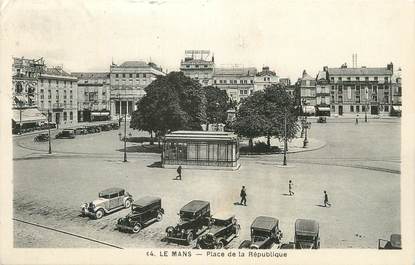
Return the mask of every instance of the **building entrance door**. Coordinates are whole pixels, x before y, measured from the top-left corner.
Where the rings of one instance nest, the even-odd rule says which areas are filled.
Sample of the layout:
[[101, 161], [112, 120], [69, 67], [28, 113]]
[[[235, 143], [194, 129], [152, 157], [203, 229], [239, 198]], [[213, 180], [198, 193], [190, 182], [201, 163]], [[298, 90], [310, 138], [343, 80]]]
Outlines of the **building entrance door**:
[[55, 122], [57, 126], [60, 124], [60, 113], [55, 113]]
[[340, 116], [343, 115], [343, 106], [339, 106], [338, 111], [338, 113]]
[[377, 106], [371, 106], [371, 114], [374, 115], [378, 115], [379, 113], [379, 107]]

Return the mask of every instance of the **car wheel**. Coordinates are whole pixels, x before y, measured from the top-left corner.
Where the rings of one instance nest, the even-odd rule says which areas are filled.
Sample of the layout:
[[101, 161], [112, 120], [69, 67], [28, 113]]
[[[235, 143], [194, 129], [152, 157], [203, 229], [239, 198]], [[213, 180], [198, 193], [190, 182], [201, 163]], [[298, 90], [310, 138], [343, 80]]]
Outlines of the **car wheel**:
[[163, 217], [161, 213], [158, 213], [156, 219], [159, 223], [161, 221]]
[[190, 232], [187, 236], [187, 241], [189, 245], [193, 240], [193, 233]]
[[134, 232], [132, 233], [138, 233], [142, 228], [141, 224], [137, 223], [138, 224], [135, 224], [132, 231]]
[[234, 229], [235, 227], [235, 236], [238, 237], [240, 233], [240, 225], [238, 224], [236, 225], [235, 225]]
[[129, 199], [125, 201], [125, 208], [129, 208], [131, 206], [131, 202]]
[[96, 219], [99, 219], [103, 217], [104, 213], [105, 212], [101, 209], [99, 209], [95, 214]]
[[218, 241], [215, 246], [216, 249], [222, 249], [224, 247], [224, 243], [222, 241]]
[[171, 226], [167, 227], [166, 230], [167, 236], [170, 236], [171, 234], [174, 230], [175, 229]]

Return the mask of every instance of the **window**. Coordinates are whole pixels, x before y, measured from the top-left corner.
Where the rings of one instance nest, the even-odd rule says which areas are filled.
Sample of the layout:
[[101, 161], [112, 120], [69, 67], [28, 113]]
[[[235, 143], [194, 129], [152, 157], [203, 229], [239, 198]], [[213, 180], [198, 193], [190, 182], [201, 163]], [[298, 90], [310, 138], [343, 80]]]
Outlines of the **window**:
[[366, 112], [366, 106], [362, 106], [362, 112]]
[[122, 77], [125, 78], [125, 74], [123, 72]]
[[44, 95], [43, 94], [39, 96], [41, 97], [39, 98], [44, 99]]
[[199, 68], [199, 65], [195, 65], [196, 68]]
[[369, 77], [365, 77], [365, 81], [369, 81]]
[[389, 112], [389, 106], [385, 106], [384, 108], [385, 112]]
[[65, 121], [67, 120], [67, 112], [64, 112], [63, 115], [64, 122]]
[[214, 80], [214, 84], [218, 83], [217, 82], [217, 80]]
[[268, 78], [264, 77], [264, 81], [267, 81], [267, 79]]
[[70, 120], [73, 120], [73, 112], [71, 110], [70, 115]]
[[335, 105], [332, 105], [331, 108], [332, 112], [335, 112]]
[[48, 80], [48, 84], [51, 85], [51, 80]]
[[40, 93], [44, 93], [44, 90], [42, 89], [40, 89]]
[[134, 76], [130, 73], [129, 76], [131, 78]]
[[351, 81], [351, 77], [347, 77], [347, 81]]
[[143, 78], [146, 78], [146, 74], [144, 72], [143, 74]]
[[253, 80], [250, 80], [250, 83], [253, 84]]
[[359, 114], [360, 110], [360, 106], [356, 106], [356, 112], [358, 112]]
[[354, 106], [352, 104], [350, 107], [350, 112], [354, 112]]
[[65, 87], [67, 85], [67, 81], [65, 79], [64, 84]]
[[[333, 83], [334, 81], [334, 77], [331, 77], [330, 79]], [[334, 106], [333, 105], [333, 107], [334, 107]]]
[[356, 81], [359, 81], [360, 79], [360, 77], [356, 77]]
[[342, 81], [342, 77], [340, 77], [339, 76], [338, 81]]

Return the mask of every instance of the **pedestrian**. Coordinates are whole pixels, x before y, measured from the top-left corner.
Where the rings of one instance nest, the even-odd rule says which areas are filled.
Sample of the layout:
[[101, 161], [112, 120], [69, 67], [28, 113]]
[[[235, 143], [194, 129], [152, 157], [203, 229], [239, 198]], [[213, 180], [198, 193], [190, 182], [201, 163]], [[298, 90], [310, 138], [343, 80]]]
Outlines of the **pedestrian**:
[[180, 164], [179, 167], [177, 169], [178, 176], [176, 176], [176, 180], [182, 180], [182, 167]]
[[247, 206], [246, 203], [247, 199], [246, 201], [247, 193], [246, 195], [246, 190], [245, 186], [242, 186], [242, 188], [240, 194], [241, 199], [240, 204], [241, 205]]
[[292, 192], [293, 186], [292, 180], [289, 180], [288, 186], [289, 190], [289, 194], [290, 196], [294, 195], [294, 194], [293, 190]]
[[327, 205], [331, 207], [331, 203], [330, 205], [328, 198], [328, 195], [326, 191], [324, 191], [324, 207], [327, 207]]
[[355, 125], [358, 125], [358, 117], [356, 117], [355, 121]]

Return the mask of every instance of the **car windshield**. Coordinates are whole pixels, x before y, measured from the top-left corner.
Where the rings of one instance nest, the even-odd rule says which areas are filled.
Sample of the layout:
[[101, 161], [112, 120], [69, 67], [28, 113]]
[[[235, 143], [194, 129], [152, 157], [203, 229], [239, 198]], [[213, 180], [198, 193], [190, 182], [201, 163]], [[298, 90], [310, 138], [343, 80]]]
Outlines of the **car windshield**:
[[252, 233], [252, 238], [253, 236], [254, 241], [260, 241], [264, 240], [269, 237], [270, 237], [270, 232], [268, 231], [256, 230], [254, 230], [250, 233]]
[[182, 220], [193, 219], [194, 217], [194, 213], [192, 212], [182, 212], [184, 211], [180, 212], [180, 217]]
[[296, 237], [297, 241], [306, 242], [312, 242], [314, 241], [314, 237], [312, 236], [301, 235], [297, 235]]
[[99, 198], [103, 198], [108, 199], [110, 198], [110, 195], [108, 194], [99, 193]]

